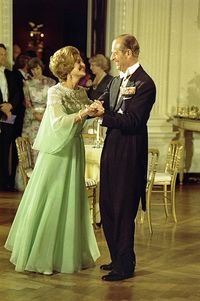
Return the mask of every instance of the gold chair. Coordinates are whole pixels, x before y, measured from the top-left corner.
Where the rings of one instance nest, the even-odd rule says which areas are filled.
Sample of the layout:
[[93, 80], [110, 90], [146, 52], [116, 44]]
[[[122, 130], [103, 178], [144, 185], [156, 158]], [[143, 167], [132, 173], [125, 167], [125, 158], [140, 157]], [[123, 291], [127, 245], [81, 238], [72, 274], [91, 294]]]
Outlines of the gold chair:
[[[149, 148], [148, 151], [148, 169], [147, 176], [146, 195], [146, 209], [148, 224], [150, 233], [152, 234], [153, 233], [151, 219], [151, 198], [153, 185], [156, 172], [159, 154], [159, 153], [158, 149], [153, 148]], [[145, 215], [144, 211], [141, 211], [141, 223], [145, 222], [144, 221], [144, 215]]]
[[19, 137], [15, 139], [17, 150], [19, 162], [19, 169], [23, 179], [24, 185], [25, 188], [31, 175], [33, 170], [34, 165], [33, 156], [32, 145], [28, 137]]
[[164, 172], [156, 172], [153, 187], [152, 192], [160, 192], [164, 195], [163, 196], [165, 211], [166, 216], [168, 217], [169, 213], [168, 212], [168, 200], [171, 200], [172, 214], [175, 222], [177, 222], [176, 212], [175, 207], [175, 190], [177, 177], [179, 170], [183, 154], [183, 145], [177, 140], [175, 140], [170, 142], [168, 149]]
[[96, 196], [97, 184], [96, 180], [90, 178], [86, 178], [85, 181], [86, 189], [88, 192], [88, 198], [90, 198], [92, 199], [90, 203], [90, 211], [92, 212], [92, 216], [93, 224], [94, 228], [97, 229], [96, 216]]
[[148, 151], [148, 172], [147, 181], [146, 194], [146, 198], [147, 216], [149, 229], [150, 233], [153, 233], [151, 219], [151, 199], [152, 191], [154, 183], [155, 177], [158, 161], [159, 153], [158, 149], [153, 148], [149, 148]]

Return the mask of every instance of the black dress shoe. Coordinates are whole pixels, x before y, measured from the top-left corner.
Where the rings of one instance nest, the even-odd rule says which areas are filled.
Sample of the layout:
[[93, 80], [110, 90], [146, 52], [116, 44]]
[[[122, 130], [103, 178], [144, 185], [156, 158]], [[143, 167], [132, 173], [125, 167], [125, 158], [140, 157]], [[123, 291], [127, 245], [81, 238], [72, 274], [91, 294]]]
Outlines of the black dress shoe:
[[112, 270], [109, 274], [102, 276], [102, 280], [107, 281], [119, 281], [133, 277], [133, 272], [131, 273], [120, 273], [113, 271]]
[[104, 264], [100, 266], [100, 269], [107, 271], [112, 271], [113, 267], [112, 261], [110, 264]]

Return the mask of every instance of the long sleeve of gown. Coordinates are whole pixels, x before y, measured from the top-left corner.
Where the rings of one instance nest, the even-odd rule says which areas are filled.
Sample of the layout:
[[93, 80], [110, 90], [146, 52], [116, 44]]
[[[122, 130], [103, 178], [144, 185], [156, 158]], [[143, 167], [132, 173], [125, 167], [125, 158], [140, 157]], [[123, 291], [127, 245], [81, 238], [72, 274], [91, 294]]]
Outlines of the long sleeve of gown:
[[49, 153], [53, 154], [57, 153], [63, 149], [71, 140], [75, 136], [79, 135], [82, 128], [82, 124], [74, 122], [76, 114], [80, 108], [81, 104], [80, 104], [73, 110], [69, 110], [69, 106], [67, 106], [67, 102], [63, 103], [63, 96], [60, 91], [52, 87], [52, 89], [49, 89], [47, 106], [44, 115], [37, 135], [34, 143], [33, 148], [40, 151]]

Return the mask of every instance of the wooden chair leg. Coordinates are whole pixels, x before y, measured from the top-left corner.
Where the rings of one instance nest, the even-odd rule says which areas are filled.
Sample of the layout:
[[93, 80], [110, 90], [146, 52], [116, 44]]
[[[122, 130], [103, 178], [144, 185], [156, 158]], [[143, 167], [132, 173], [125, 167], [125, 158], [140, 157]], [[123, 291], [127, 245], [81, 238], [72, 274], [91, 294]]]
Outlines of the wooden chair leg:
[[167, 185], [164, 185], [164, 204], [166, 217], [170, 216], [169, 215], [168, 208], [167, 193]]
[[150, 234], [154, 233], [153, 232], [151, 218], [151, 198], [150, 193], [147, 193], [147, 197], [146, 204], [147, 210], [146, 208], [147, 212], [147, 217], [148, 223]]
[[172, 213], [174, 220], [175, 223], [177, 223], [176, 211], [175, 206], [175, 187], [171, 187], [171, 199]]

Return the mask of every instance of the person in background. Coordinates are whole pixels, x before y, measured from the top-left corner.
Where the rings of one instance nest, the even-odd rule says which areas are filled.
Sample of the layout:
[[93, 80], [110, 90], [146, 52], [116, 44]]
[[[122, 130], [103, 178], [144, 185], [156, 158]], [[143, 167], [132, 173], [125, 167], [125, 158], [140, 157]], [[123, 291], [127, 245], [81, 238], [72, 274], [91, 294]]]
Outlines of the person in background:
[[[147, 171], [148, 149], [148, 139], [147, 124], [156, 95], [156, 88], [154, 82], [141, 66], [138, 59], [140, 48], [138, 42], [134, 36], [127, 34], [123, 34], [114, 39], [112, 46], [112, 51], [111, 58], [115, 63], [117, 68], [120, 72], [120, 76], [115, 77], [110, 83], [103, 94], [100, 98], [103, 104], [105, 111], [102, 115], [102, 126], [107, 127], [107, 132], [101, 156], [100, 173], [100, 211], [102, 224], [109, 250], [111, 259], [111, 263], [100, 265], [101, 269], [110, 273], [102, 276], [102, 280], [107, 281], [117, 281], [133, 277], [136, 264], [136, 258], [134, 250], [134, 240], [135, 218], [137, 214], [140, 199], [142, 203], [142, 209], [146, 210], [146, 187]], [[102, 107], [101, 101], [97, 101], [94, 105]]]
[[13, 252], [10, 260], [15, 266], [15, 270], [19, 272], [28, 271], [49, 275], [55, 272], [68, 273], [74, 273], [86, 268], [93, 267], [100, 254], [97, 245], [91, 220], [85, 185], [85, 159], [83, 139], [81, 133], [87, 117], [92, 116], [97, 111], [90, 107], [91, 102], [88, 98], [84, 88], [78, 86], [78, 82], [85, 74], [85, 66], [76, 47], [66, 46], [55, 52], [50, 61], [50, 68], [54, 75], [59, 79], [59, 83], [49, 89], [47, 105], [33, 148], [40, 151], [31, 177], [26, 188], [6, 242], [5, 247]]
[[15, 64], [17, 58], [22, 52], [21, 48], [18, 44], [14, 44], [13, 47], [13, 63]]
[[[46, 106], [48, 89], [52, 86], [55, 85], [56, 81], [49, 77], [43, 76], [43, 66], [42, 61], [36, 57], [29, 60], [28, 65], [29, 70], [33, 78], [25, 82], [25, 91], [24, 89], [25, 97], [25, 105], [26, 107], [24, 121], [23, 125], [22, 136], [28, 137], [32, 143], [33, 143], [37, 134]], [[36, 156], [37, 152], [35, 152], [35, 160]]]
[[35, 50], [33, 49], [28, 49], [23, 53], [26, 55], [32, 58], [38, 57], [37, 56], [37, 54]]
[[15, 138], [21, 136], [23, 126], [23, 122], [25, 109], [25, 100], [24, 91], [26, 83], [26, 81], [31, 79], [31, 76], [29, 72], [28, 65], [29, 62], [31, 58], [29, 56], [21, 54], [22, 55], [19, 55], [17, 59], [16, 59], [14, 71], [13, 70], [18, 85], [20, 86], [20, 90], [22, 93], [20, 100], [20, 105], [18, 106], [19, 112], [15, 122], [15, 125], [17, 124], [17, 126], [15, 126], [15, 132], [16, 133]]
[[109, 74], [110, 68], [110, 61], [108, 58], [101, 54], [97, 54], [89, 59], [90, 67], [91, 70], [94, 75], [94, 77], [93, 81], [91, 80], [88, 81], [86, 86], [89, 88], [88, 91], [88, 97], [93, 100], [98, 99], [104, 92], [106, 87], [113, 77]]
[[[30, 75], [28, 67], [28, 63], [31, 58], [30, 57], [26, 55], [20, 54], [17, 58], [14, 66], [13, 71], [17, 84], [20, 88], [21, 93], [20, 98], [20, 102], [17, 108], [17, 113], [13, 135], [13, 140], [14, 142], [16, 138], [21, 136], [22, 134], [25, 110], [25, 98], [24, 93], [26, 86], [26, 82], [31, 79], [31, 75]], [[16, 147], [16, 143], [13, 143], [12, 149], [13, 155], [13, 162], [12, 166], [13, 170], [12, 175], [12, 185], [18, 190], [23, 190], [22, 185], [23, 182], [21, 176], [17, 167], [18, 163], [18, 156]], [[18, 185], [20, 181], [21, 185]]]
[[[15, 121], [16, 116], [18, 113], [18, 107], [20, 103], [20, 98], [22, 93], [21, 88], [18, 84], [12, 71], [5, 68], [6, 62], [6, 56], [7, 54], [5, 45], [1, 43], [0, 46], [0, 120], [1, 118], [0, 125], [0, 190], [7, 191], [14, 191], [14, 185], [13, 180], [15, 172], [14, 168], [12, 167], [13, 159], [11, 155], [11, 162], [9, 159], [11, 145], [15, 143], [14, 139]], [[13, 173], [10, 173], [10, 165]]]

